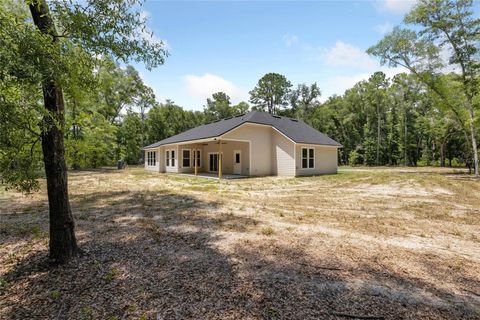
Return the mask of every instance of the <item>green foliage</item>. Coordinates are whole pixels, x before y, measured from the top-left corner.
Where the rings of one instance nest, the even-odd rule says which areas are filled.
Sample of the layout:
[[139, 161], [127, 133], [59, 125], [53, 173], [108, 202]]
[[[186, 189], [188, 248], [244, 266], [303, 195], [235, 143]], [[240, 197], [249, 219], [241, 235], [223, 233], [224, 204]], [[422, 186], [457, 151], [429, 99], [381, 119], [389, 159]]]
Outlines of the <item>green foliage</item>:
[[360, 165], [364, 163], [364, 156], [358, 151], [356, 150], [349, 152], [348, 163], [351, 167], [352, 166]]
[[293, 117], [303, 119], [308, 119], [310, 116], [314, 108], [319, 105], [319, 100], [321, 93], [320, 89], [316, 83], [314, 83], [309, 86], [305, 84], [299, 84], [296, 89], [292, 90], [289, 97], [289, 100], [291, 108], [284, 114]]
[[117, 144], [121, 150], [118, 154], [117, 158], [125, 160], [127, 164], [137, 164], [141, 162], [142, 152], [140, 148], [142, 145], [142, 137], [143, 133], [142, 122], [139, 113], [129, 112], [124, 118], [118, 131], [118, 135]]
[[204, 113], [188, 111], [184, 111], [180, 106], [176, 105], [173, 101], [167, 100], [166, 103], [156, 106], [148, 112], [146, 121], [147, 135], [147, 144], [161, 140], [204, 123]]
[[288, 105], [288, 100], [292, 84], [287, 80], [285, 76], [275, 73], [267, 73], [260, 79], [254, 89], [250, 91], [250, 102], [254, 105], [254, 109], [257, 110], [266, 111], [272, 114], [276, 114], [280, 108]]
[[[111, 163], [116, 158], [118, 129], [122, 112], [131, 108], [139, 108], [141, 115], [154, 101], [152, 90], [144, 85], [138, 74], [132, 67], [120, 68], [110, 56], [127, 64], [130, 60], [145, 62], [149, 69], [164, 63], [167, 53], [161, 41], [152, 41], [154, 37], [146, 36], [145, 20], [138, 9], [139, 1], [113, 1], [101, 0], [78, 2], [56, 0], [44, 2], [5, 0], [0, 2], [0, 129], [2, 133], [0, 140], [0, 173], [2, 183], [25, 192], [34, 191], [38, 186], [37, 179], [42, 173], [42, 134], [53, 125], [65, 133], [68, 165], [75, 168], [92, 167]], [[43, 104], [42, 82], [50, 78], [65, 98], [65, 123], [57, 116], [46, 111]], [[34, 25], [29, 8], [30, 4], [40, 6], [56, 28], [43, 32]], [[130, 141], [126, 148], [128, 155], [133, 153]], [[63, 147], [62, 143], [57, 142], [57, 147]], [[146, 140], [144, 134], [140, 141]]]
[[54, 300], [58, 300], [61, 296], [61, 292], [57, 290], [52, 290], [51, 293], [51, 295]]
[[[32, 24], [28, 8], [24, 3], [5, 0], [0, 3], [0, 142], [0, 173], [3, 184], [25, 191], [33, 191], [38, 187], [37, 178], [42, 175], [41, 119], [47, 115], [41, 102], [43, 98], [39, 84], [45, 72], [55, 74], [63, 88], [66, 106], [64, 131], [67, 165], [75, 169], [88, 168], [114, 164], [116, 160], [123, 159], [129, 164], [138, 164], [143, 162], [141, 147], [202, 124], [247, 112], [250, 107], [245, 101], [233, 106], [227, 93], [216, 92], [206, 102], [203, 112], [186, 111], [171, 100], [158, 104], [152, 89], [145, 85], [137, 71], [127, 63], [132, 59], [145, 61], [150, 68], [163, 63], [167, 54], [161, 42], [152, 42], [140, 31], [146, 26], [138, 11], [132, 9], [133, 2], [97, 0], [84, 2], [48, 1], [60, 35], [60, 50], [49, 45], [51, 39], [39, 33]], [[324, 103], [319, 103], [320, 89], [316, 84], [299, 84], [295, 89], [285, 76], [275, 73], [265, 74], [249, 94], [253, 109], [302, 119], [320, 131], [340, 142], [345, 147], [339, 150], [339, 163], [354, 165], [376, 165], [459, 164], [472, 161], [472, 135], [478, 138], [480, 122], [478, 115], [480, 104], [479, 88], [478, 35], [479, 22], [472, 17], [472, 1], [420, 1], [404, 20], [408, 24], [416, 24], [415, 28], [398, 27], [367, 51], [387, 65], [407, 67], [411, 74], [400, 74], [389, 80], [383, 72], [375, 72], [368, 80], [359, 82], [340, 96], [329, 97]], [[445, 65], [463, 66], [464, 72], [444, 74]], [[440, 49], [454, 46], [447, 62], [440, 58]]]
[[248, 103], [244, 102], [241, 102], [237, 105], [231, 105], [230, 98], [228, 95], [223, 92], [217, 92], [212, 95], [212, 98], [207, 98], [207, 105], [204, 107], [205, 121], [208, 122], [225, 118], [237, 115], [242, 114], [248, 111], [249, 107]]
[[[415, 28], [408, 29], [397, 27], [374, 46], [368, 49], [368, 53], [380, 58], [382, 63], [391, 66], [402, 66], [408, 69], [417, 79], [427, 87], [431, 94], [431, 98], [437, 100], [439, 106], [451, 113], [460, 129], [464, 131], [466, 139], [471, 146], [470, 151], [476, 174], [479, 175], [477, 146], [478, 136], [478, 102], [480, 75], [480, 63], [478, 57], [480, 52], [479, 41], [480, 19], [475, 17], [472, 0], [425, 0], [417, 3], [404, 20], [407, 25], [412, 24]], [[453, 67], [456, 71], [445, 76], [445, 66]], [[441, 59], [440, 51], [448, 52], [448, 59]], [[430, 158], [430, 152], [425, 152], [424, 157]]]

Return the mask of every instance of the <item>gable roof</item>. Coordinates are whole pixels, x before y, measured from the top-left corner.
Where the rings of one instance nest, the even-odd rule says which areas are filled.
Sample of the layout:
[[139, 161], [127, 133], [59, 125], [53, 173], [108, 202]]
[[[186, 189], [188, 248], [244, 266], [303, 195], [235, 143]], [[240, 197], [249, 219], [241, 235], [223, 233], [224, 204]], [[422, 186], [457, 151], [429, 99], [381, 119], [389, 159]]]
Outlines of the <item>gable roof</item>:
[[218, 137], [246, 123], [251, 123], [264, 125], [268, 125], [275, 128], [296, 143], [324, 145], [343, 147], [341, 144], [313, 128], [304, 122], [300, 120], [288, 118], [257, 111], [253, 111], [248, 113], [216, 121], [193, 128], [184, 132], [144, 147], [143, 149], [155, 148], [164, 145], [183, 142], [193, 140], [212, 138]]

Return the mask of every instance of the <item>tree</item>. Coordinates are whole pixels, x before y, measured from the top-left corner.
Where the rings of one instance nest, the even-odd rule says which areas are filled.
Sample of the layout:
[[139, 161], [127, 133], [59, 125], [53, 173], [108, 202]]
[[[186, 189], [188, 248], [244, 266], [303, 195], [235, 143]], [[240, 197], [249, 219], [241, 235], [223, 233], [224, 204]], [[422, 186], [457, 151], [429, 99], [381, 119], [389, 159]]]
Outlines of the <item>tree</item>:
[[314, 107], [319, 104], [319, 99], [321, 92], [317, 84], [314, 83], [309, 86], [305, 84], [299, 84], [296, 89], [292, 90], [289, 99], [290, 104], [292, 109], [291, 116], [299, 118], [304, 119], [308, 118]]
[[182, 132], [197, 126], [205, 122], [204, 114], [200, 112], [185, 111], [171, 100], [167, 100], [166, 102], [154, 107], [148, 112], [146, 121], [147, 133], [147, 143], [153, 143], [164, 139]]
[[[480, 64], [477, 58], [479, 52], [478, 41], [478, 36], [480, 28], [480, 20], [475, 18], [472, 10], [473, 2], [469, 0], [423, 0], [416, 5], [403, 21], [408, 24], [413, 24], [421, 28], [418, 33], [412, 30], [396, 28], [376, 45], [368, 49], [368, 53], [380, 57], [383, 65], [387, 63], [391, 66], [402, 66], [408, 69], [441, 98], [446, 106], [455, 113], [458, 121], [464, 126], [461, 112], [457, 109], [460, 104], [463, 110], [467, 112], [468, 117], [467, 124], [472, 151], [475, 174], [479, 176], [478, 160], [476, 119], [474, 101], [479, 91], [479, 84]], [[448, 64], [458, 67], [456, 79], [461, 88], [462, 96], [460, 100], [453, 98], [450, 89], [443, 85], [441, 74], [444, 69], [444, 65], [439, 56], [439, 48], [446, 50], [449, 54]]]
[[137, 164], [141, 161], [142, 157], [142, 153], [141, 147], [143, 146], [142, 135], [142, 120], [140, 114], [129, 110], [123, 118], [118, 131], [117, 139], [117, 143], [120, 151], [116, 159], [124, 159], [127, 164]]
[[375, 72], [369, 79], [367, 85], [367, 98], [370, 106], [372, 107], [370, 112], [375, 113], [376, 123], [376, 149], [375, 164], [380, 166], [380, 157], [382, 149], [381, 143], [383, 127], [384, 127], [386, 121], [385, 118], [386, 113], [385, 112], [388, 103], [387, 100], [387, 96], [386, 92], [389, 85], [388, 80], [383, 72]]
[[206, 121], [208, 122], [225, 118], [245, 113], [249, 109], [249, 105], [245, 102], [241, 102], [237, 105], [231, 105], [230, 98], [226, 93], [222, 92], [217, 92], [212, 95], [212, 98], [207, 98], [207, 104], [204, 108], [204, 112]]
[[276, 114], [279, 108], [288, 105], [288, 98], [292, 84], [287, 80], [285, 76], [275, 73], [267, 73], [260, 79], [254, 89], [249, 92], [250, 96], [250, 102], [254, 104], [254, 108], [263, 111], [267, 110], [270, 114]]
[[[0, 10], [0, 49], [2, 81], [7, 77], [19, 89], [23, 83], [40, 86], [42, 90], [44, 108], [41, 114], [42, 121], [32, 131], [40, 134], [49, 203], [50, 237], [49, 248], [51, 262], [56, 264], [65, 262], [78, 252], [74, 229], [74, 221], [69, 203], [64, 141], [65, 121], [64, 87], [68, 87], [72, 74], [81, 67], [93, 69], [95, 56], [102, 55], [112, 55], [126, 62], [131, 58], [137, 61], [146, 61], [148, 69], [163, 64], [166, 53], [162, 43], [152, 43], [141, 34], [145, 26], [145, 21], [138, 12], [131, 8], [136, 2], [98, 0], [81, 2], [33, 0], [27, 2], [32, 20], [25, 16], [18, 17], [18, 11], [8, 10], [8, 4]], [[8, 181], [24, 190], [22, 183], [13, 181], [26, 178], [10, 174]], [[81, 60], [72, 60], [75, 51], [85, 52]], [[22, 102], [17, 102], [13, 107], [18, 109], [22, 107]], [[2, 176], [11, 172], [2, 169]], [[19, 170], [23, 169], [18, 165]]]

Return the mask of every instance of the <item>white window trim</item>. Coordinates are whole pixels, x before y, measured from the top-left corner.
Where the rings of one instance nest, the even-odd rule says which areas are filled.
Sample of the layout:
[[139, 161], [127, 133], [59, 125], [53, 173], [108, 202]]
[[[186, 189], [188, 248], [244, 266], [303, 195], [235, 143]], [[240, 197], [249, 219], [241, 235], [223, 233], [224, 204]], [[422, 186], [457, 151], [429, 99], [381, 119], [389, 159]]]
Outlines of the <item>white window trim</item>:
[[[184, 148], [186, 149], [181, 149], [182, 159], [182, 167], [184, 168], [188, 168], [192, 167], [192, 163], [191, 159], [192, 160], [191, 156], [192, 154], [192, 150], [190, 149]], [[189, 164], [188, 166], [184, 166], [183, 162], [184, 160], [184, 153], [182, 152], [187, 151], [189, 152]]]
[[[177, 149], [171, 149], [170, 152], [170, 160], [171, 164], [170, 167], [175, 168], [178, 166], [178, 154]], [[172, 156], [172, 152], [173, 152], [175, 156]]]
[[[313, 147], [301, 147], [300, 162], [301, 162], [300, 165], [301, 170], [310, 170], [315, 169], [315, 156], [316, 158], [315, 152], [315, 148]], [[303, 166], [303, 158], [304, 160], [303, 154], [303, 150], [306, 149], [307, 151], [307, 166], [305, 169]], [[310, 158], [309, 149], [313, 149], [313, 167], [309, 167]]]
[[[177, 153], [178, 153], [176, 149], [167, 149], [169, 150], [165, 150], [166, 154], [165, 162], [165, 166], [171, 168], [175, 168], [176, 166], [177, 165], [172, 165], [172, 163], [178, 163], [178, 162], [174, 160], [178, 160], [178, 158]], [[174, 151], [176, 157], [172, 157], [172, 151]], [[167, 157], [169, 160], [169, 165], [167, 165]], [[167, 156], [168, 153], [168, 158]]]
[[[147, 166], [151, 167], [155, 167], [156, 166], [156, 151], [147, 151]], [[153, 161], [154, 159], [155, 161]]]
[[[199, 149], [194, 150], [199, 153], [199, 157], [198, 157], [196, 165], [197, 165], [197, 168], [200, 168], [202, 163], [202, 151], [203, 150]], [[195, 159], [195, 155], [196, 157], [195, 153], [193, 159]], [[195, 163], [194, 164], [195, 166]]]

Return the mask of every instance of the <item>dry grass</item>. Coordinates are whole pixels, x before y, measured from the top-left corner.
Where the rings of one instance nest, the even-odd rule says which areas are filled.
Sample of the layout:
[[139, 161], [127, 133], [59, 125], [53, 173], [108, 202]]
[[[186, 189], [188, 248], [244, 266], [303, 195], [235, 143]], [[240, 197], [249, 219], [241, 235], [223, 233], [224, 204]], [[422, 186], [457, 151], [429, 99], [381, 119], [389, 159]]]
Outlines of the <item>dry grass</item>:
[[48, 210], [45, 191], [28, 197], [12, 192], [0, 191], [0, 318], [113, 319], [342, 319], [341, 313], [384, 317], [388, 319], [480, 319], [480, 182], [459, 171], [431, 168], [407, 169], [403, 168], [345, 169], [336, 175], [300, 178], [267, 177], [217, 182], [209, 179], [149, 173], [138, 167], [127, 171], [103, 170], [70, 173], [71, 204], [77, 221], [77, 236], [84, 253], [65, 266], [52, 269], [47, 267], [48, 229]]

